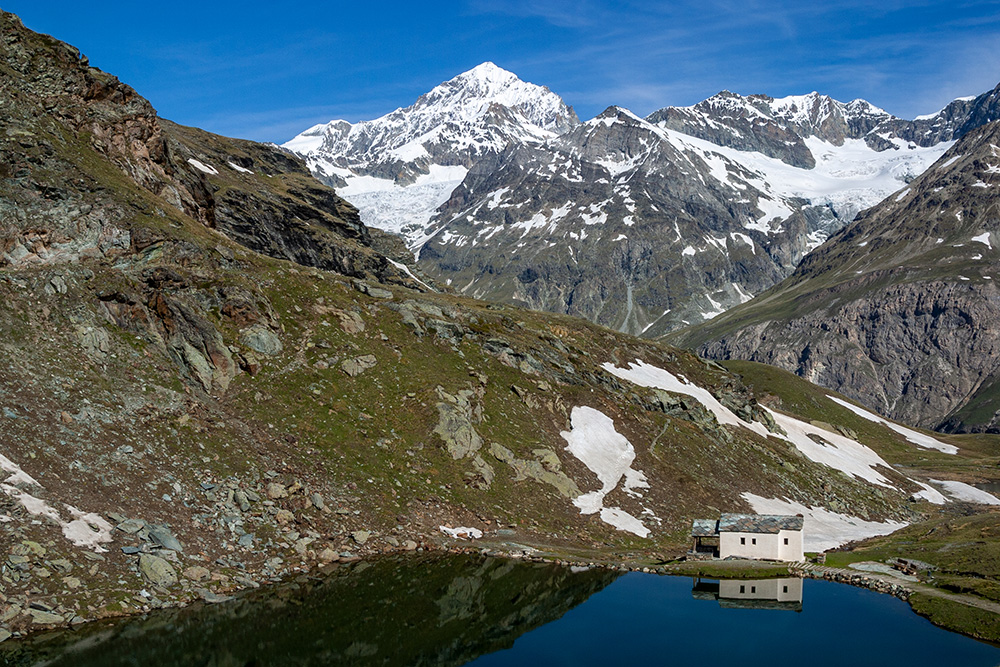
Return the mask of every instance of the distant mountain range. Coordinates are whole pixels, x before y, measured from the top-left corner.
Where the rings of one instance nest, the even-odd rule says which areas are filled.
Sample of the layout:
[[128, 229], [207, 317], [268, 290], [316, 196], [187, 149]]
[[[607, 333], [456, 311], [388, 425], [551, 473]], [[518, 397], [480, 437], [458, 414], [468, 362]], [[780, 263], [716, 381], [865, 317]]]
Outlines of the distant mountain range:
[[464, 294], [581, 316], [626, 332], [653, 336], [710, 319], [789, 276], [804, 256], [858, 214], [904, 186], [940, 157], [958, 137], [1000, 115], [995, 99], [988, 94], [954, 101], [938, 113], [908, 122], [862, 100], [844, 104], [818, 93], [777, 99], [723, 92], [692, 107], [666, 107], [643, 119], [617, 106], [584, 123], [550, 90], [520, 81], [515, 75], [487, 62], [435, 88], [410, 107], [354, 125], [341, 121], [315, 126], [284, 145], [304, 156], [313, 172], [358, 207], [365, 223], [402, 234], [425, 272]]

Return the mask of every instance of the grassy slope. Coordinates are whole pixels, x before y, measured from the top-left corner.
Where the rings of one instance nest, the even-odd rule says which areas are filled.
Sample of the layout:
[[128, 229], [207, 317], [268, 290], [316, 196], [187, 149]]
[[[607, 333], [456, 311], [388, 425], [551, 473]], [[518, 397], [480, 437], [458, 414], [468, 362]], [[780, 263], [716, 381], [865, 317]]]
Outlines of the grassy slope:
[[956, 456], [914, 446], [903, 437], [883, 425], [864, 418], [827, 398], [834, 395], [842, 400], [848, 400], [836, 392], [813, 384], [784, 370], [758, 363], [742, 361], [726, 361], [721, 364], [736, 374], [760, 396], [772, 396], [777, 399], [776, 408], [809, 420], [847, 428], [860, 436], [860, 441], [873, 448], [890, 463], [903, 468], [936, 471], [962, 472], [989, 481], [1000, 478], [997, 467], [1000, 462], [1000, 435], [948, 435], [928, 431], [924, 432], [943, 442], [960, 447], [960, 453]]

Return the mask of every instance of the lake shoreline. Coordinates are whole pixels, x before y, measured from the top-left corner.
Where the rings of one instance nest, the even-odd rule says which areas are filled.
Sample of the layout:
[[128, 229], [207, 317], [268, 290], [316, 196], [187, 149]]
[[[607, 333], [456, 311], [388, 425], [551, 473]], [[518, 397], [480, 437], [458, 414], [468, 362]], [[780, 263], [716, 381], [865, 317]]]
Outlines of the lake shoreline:
[[[656, 560], [650, 555], [637, 554], [631, 558], [603, 557], [596, 551], [591, 558], [582, 558], [515, 542], [502, 542], [489, 539], [471, 541], [421, 539], [421, 541], [406, 540], [397, 547], [384, 548], [377, 552], [348, 554], [326, 554], [324, 559], [298, 566], [292, 566], [280, 577], [273, 577], [192, 599], [183, 600], [176, 597], [163, 601], [155, 607], [118, 612], [100, 613], [88, 619], [74, 619], [57, 623], [35, 623], [4, 636], [0, 633], [0, 643], [21, 640], [56, 631], [79, 628], [103, 621], [146, 617], [160, 610], [219, 604], [250, 592], [279, 586], [298, 577], [327, 576], [339, 567], [360, 562], [374, 562], [387, 558], [403, 556], [452, 555], [480, 556], [532, 563], [542, 563], [571, 568], [594, 568], [623, 573], [638, 573], [711, 579], [765, 579], [777, 577], [810, 578], [853, 586], [892, 596], [909, 603], [912, 611], [923, 616], [939, 627], [979, 640], [995, 643], [1000, 637], [982, 633], [960, 623], [942, 621], [932, 615], [922, 613], [912, 605], [913, 587], [903, 580], [893, 581], [889, 576], [818, 566], [807, 563], [784, 563], [775, 561], [733, 560], [685, 561], [682, 556], [670, 561]], [[939, 590], [924, 584], [919, 587], [926, 593], [928, 589]]]
[[[793, 569], [775, 578], [779, 564], [748, 561], [711, 561], [721, 579], [693, 574], [695, 562], [665, 563], [586, 561], [517, 548], [500, 556], [495, 545], [441, 544], [418, 553], [397, 553], [333, 564], [291, 578], [275, 586], [242, 592], [222, 604], [200, 603], [45, 633], [35, 633], [24, 640], [0, 644], [0, 663], [21, 667], [40, 663], [84, 667], [135, 664], [185, 665], [222, 653], [240, 661], [258, 659], [260, 664], [297, 664], [318, 650], [329, 664], [464, 664], [482, 657], [486, 665], [522, 664], [510, 660], [538, 649], [539, 641], [526, 638], [536, 631], [550, 638], [540, 643], [551, 648], [552, 633], [565, 638], [565, 630], [552, 630], [607, 604], [607, 594], [616, 600], [609, 623], [620, 623], [624, 604], [639, 625], [673, 624], [688, 614], [721, 614], [753, 634], [773, 625], [769, 610], [791, 610], [819, 620], [820, 627], [857, 622], [853, 612], [828, 618], [831, 604], [859, 604], [858, 613], [867, 615], [866, 627], [883, 616], [890, 643], [924, 636], [912, 613], [908, 607], [895, 607], [872, 596], [834, 592], [841, 587], [807, 588], [804, 610], [801, 584], [792, 584], [807, 578], [882, 592], [861, 583], [873, 579], [863, 574], [846, 582]], [[784, 588], [786, 595], [771, 603], [768, 592]], [[636, 630], [639, 636], [658, 637], [658, 633]], [[781, 622], [799, 623], [797, 613]], [[925, 659], [910, 664], [936, 664]], [[728, 616], [735, 607], [742, 616]], [[581, 604], [592, 611], [575, 611]]]

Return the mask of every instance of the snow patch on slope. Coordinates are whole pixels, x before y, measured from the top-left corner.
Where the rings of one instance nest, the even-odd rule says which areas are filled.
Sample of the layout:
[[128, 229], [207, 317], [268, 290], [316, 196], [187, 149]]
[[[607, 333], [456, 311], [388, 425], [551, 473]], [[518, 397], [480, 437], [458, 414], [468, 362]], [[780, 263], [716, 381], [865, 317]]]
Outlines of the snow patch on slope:
[[933, 504], [942, 505], [948, 502], [950, 500], [936, 489], [929, 485], [921, 482], [915, 482], [923, 489], [912, 496], [917, 499], [925, 500]]
[[92, 548], [95, 552], [107, 552], [99, 545], [112, 541], [111, 534], [113, 527], [98, 514], [83, 512], [68, 504], [63, 505], [73, 518], [68, 521], [63, 518], [60, 512], [45, 501], [11, 485], [2, 483], [0, 490], [16, 500], [32, 515], [45, 517], [60, 526], [65, 538], [75, 545]]
[[603, 502], [606, 495], [616, 489], [623, 477], [622, 490], [633, 497], [641, 497], [636, 489], [649, 487], [644, 473], [631, 467], [635, 457], [635, 451], [629, 440], [615, 430], [613, 420], [597, 410], [589, 407], [578, 406], [573, 408], [571, 415], [571, 429], [560, 434], [568, 443], [566, 449], [595, 474], [602, 485], [601, 489], [584, 494], [573, 500], [573, 504], [581, 509], [581, 514], [600, 513], [602, 521], [619, 529], [645, 538], [650, 532], [640, 520], [617, 507], [605, 508]]
[[218, 175], [219, 173], [217, 169], [198, 160], [193, 158], [188, 158], [187, 162], [200, 171], [207, 174], [212, 175]]
[[740, 495], [750, 504], [756, 513], [787, 515], [802, 514], [804, 518], [803, 532], [804, 550], [810, 552], [822, 552], [842, 545], [851, 541], [892, 533], [908, 525], [902, 522], [873, 522], [819, 508], [812, 508], [796, 502], [783, 499], [769, 499], [746, 492]]
[[745, 422], [724, 406], [707, 390], [669, 372], [639, 360], [629, 364], [629, 368], [619, 368], [609, 362], [603, 364], [602, 368], [613, 375], [645, 387], [653, 387], [690, 396], [696, 399], [715, 415], [720, 424], [727, 424], [748, 429], [763, 437], [774, 437], [781, 438], [791, 443], [808, 459], [841, 471], [848, 475], [885, 487], [895, 488], [885, 476], [878, 472], [877, 468], [890, 468], [889, 464], [870, 448], [840, 434], [832, 432], [783, 414], [768, 410], [777, 424], [785, 430], [787, 435], [772, 433], [760, 422]]
[[35, 479], [26, 473], [15, 463], [1, 454], [0, 455], [0, 469], [12, 474], [4, 480], [7, 485], [16, 485], [21, 484], [28, 485], [41, 486]]
[[240, 173], [249, 174], [247, 175], [252, 175], [255, 173], [251, 170], [243, 167], [231, 161], [228, 161], [227, 164], [234, 170]]
[[931, 482], [941, 485], [952, 497], [958, 500], [987, 505], [1000, 505], [1000, 499], [993, 495], [987, 492], [965, 483], [956, 481], [936, 480], [932, 479]]
[[850, 410], [859, 416], [870, 421], [882, 424], [897, 433], [901, 434], [910, 442], [924, 448], [933, 449], [949, 454], [958, 454], [958, 447], [944, 443], [932, 437], [912, 430], [894, 423], [882, 417], [834, 396], [827, 395], [828, 399]]
[[[65, 520], [59, 511], [44, 500], [36, 497], [15, 485], [42, 487], [40, 483], [26, 473], [17, 464], [0, 454], [0, 469], [12, 474], [0, 484], [0, 490], [18, 502], [32, 515], [44, 517], [61, 527], [64, 537], [76, 546], [90, 547], [97, 552], [107, 552], [99, 545], [112, 541], [111, 534], [113, 527], [103, 518], [95, 513], [83, 512], [72, 506], [64, 503], [64, 507], [73, 519]], [[3, 524], [13, 520], [9, 517], [4, 517]]]
[[981, 234], [973, 237], [970, 241], [985, 244], [988, 248], [992, 249], [989, 232], [985, 232]]
[[391, 264], [402, 271], [419, 284], [433, 292], [438, 291], [420, 279], [413, 273], [409, 267], [401, 263], [388, 258], [386, 258], [390, 264]]

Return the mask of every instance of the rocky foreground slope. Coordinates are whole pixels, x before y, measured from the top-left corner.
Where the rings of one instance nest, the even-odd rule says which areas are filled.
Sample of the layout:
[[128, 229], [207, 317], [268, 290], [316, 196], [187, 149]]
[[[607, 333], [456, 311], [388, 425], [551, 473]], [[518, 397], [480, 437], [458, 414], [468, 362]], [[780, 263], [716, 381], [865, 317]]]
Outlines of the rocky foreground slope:
[[997, 284], [998, 207], [1000, 200], [1000, 124], [992, 123], [969, 133], [924, 174], [881, 205], [870, 210], [805, 259], [794, 274], [772, 290], [702, 326], [680, 333], [673, 339], [711, 357], [751, 359], [779, 366], [821, 385], [840, 391], [876, 410], [900, 420], [949, 431], [997, 431], [1000, 406], [997, 401], [1000, 300]]
[[388, 551], [434, 548], [449, 536], [485, 535], [497, 549], [519, 553], [538, 547], [611, 560], [663, 556], [684, 550], [691, 518], [735, 510], [803, 512], [817, 550], [865, 534], [884, 533], [953, 498], [916, 467], [962, 462], [967, 480], [987, 470], [982, 454], [905, 430], [894, 431], [819, 393], [787, 414], [782, 406], [809, 393], [794, 377], [756, 391], [738, 374], [661, 344], [641, 340], [570, 317], [534, 312], [433, 292], [406, 271], [401, 250], [360, 223], [355, 210], [305, 173], [303, 163], [265, 146], [222, 138], [160, 120], [145, 100], [56, 40], [27, 31], [8, 13], [0, 16], [3, 108], [0, 254], [0, 639], [42, 627], [219, 597], [318, 565]]

